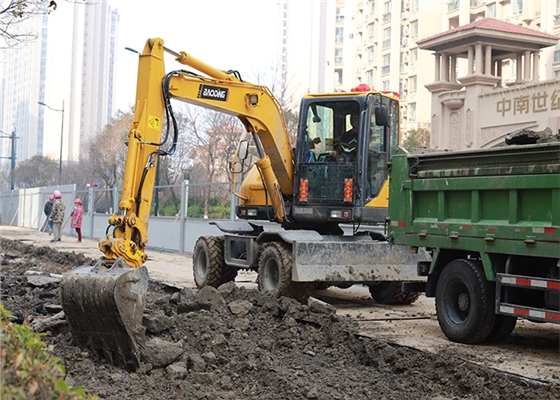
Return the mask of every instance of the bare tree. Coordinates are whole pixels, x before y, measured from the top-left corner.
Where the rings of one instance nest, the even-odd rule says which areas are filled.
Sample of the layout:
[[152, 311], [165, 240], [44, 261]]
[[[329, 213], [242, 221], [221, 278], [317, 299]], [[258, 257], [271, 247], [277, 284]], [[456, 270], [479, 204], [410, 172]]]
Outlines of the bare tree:
[[8, 0], [0, 3], [0, 37], [3, 39], [0, 48], [10, 48], [22, 43], [33, 41], [37, 38], [36, 32], [26, 29], [22, 23], [24, 20], [35, 18], [50, 12], [56, 10], [57, 6], [57, 2], [50, 0]]
[[19, 188], [35, 187], [55, 185], [57, 183], [58, 173], [58, 162], [49, 158], [38, 155], [36, 155], [31, 158], [21, 162], [15, 170], [15, 174], [14, 181]]
[[[0, 2], [0, 39], [0, 48], [10, 48], [24, 43], [31, 42], [37, 39], [37, 33], [32, 30], [28, 30], [21, 22], [38, 17], [56, 10], [58, 6], [57, 2], [53, 0], [8, 0]], [[65, 0], [65, 2], [86, 5], [95, 5], [100, 0]]]
[[[189, 157], [192, 147], [193, 140], [188, 137], [188, 119], [183, 107], [174, 104], [173, 107], [178, 133], [177, 142], [175, 152], [171, 155], [160, 157], [158, 166], [159, 180], [155, 185], [176, 185], [183, 181], [188, 170], [192, 165], [192, 161]], [[170, 199], [174, 207], [175, 214], [179, 213], [180, 205], [180, 196], [177, 187], [172, 186], [167, 189], [169, 193]], [[163, 127], [163, 131], [166, 132], [169, 121], [166, 120]], [[170, 137], [173, 133], [171, 126], [171, 130]]]
[[111, 124], [107, 125], [101, 133], [90, 139], [86, 146], [86, 156], [84, 159], [92, 181], [99, 181], [107, 188], [112, 188], [123, 180], [126, 158], [126, 143], [128, 130], [132, 122], [133, 116], [132, 112], [128, 111], [119, 114]]
[[204, 218], [208, 218], [209, 201], [211, 194], [211, 188], [210, 183], [220, 180], [229, 179], [227, 165], [235, 150], [240, 137], [244, 133], [237, 118], [223, 113], [192, 107], [188, 107], [188, 126], [187, 130], [194, 140], [193, 146], [192, 157], [200, 163], [204, 172], [204, 182], [208, 184], [205, 189], [204, 200]]

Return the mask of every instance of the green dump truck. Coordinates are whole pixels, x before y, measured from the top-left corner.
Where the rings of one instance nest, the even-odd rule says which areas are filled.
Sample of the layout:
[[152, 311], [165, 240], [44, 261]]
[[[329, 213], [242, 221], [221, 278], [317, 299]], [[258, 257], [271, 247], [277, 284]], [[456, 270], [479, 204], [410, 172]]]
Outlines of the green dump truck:
[[482, 150], [412, 154], [399, 147], [394, 151], [390, 166], [389, 216], [387, 222], [389, 241], [396, 245], [410, 246], [412, 252], [422, 247], [432, 253], [432, 261], [418, 262], [418, 274], [427, 277], [424, 289], [427, 297], [435, 297], [436, 312], [440, 328], [450, 340], [461, 343], [496, 342], [503, 340], [512, 332], [518, 317], [534, 321], [560, 323], [560, 142], [539, 145], [509, 146]]

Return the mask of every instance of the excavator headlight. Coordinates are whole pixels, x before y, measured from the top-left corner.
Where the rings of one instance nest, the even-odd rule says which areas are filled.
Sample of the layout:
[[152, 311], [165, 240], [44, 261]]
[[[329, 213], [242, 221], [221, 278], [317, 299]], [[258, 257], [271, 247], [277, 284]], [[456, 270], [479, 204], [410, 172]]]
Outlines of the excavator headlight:
[[252, 106], [256, 106], [258, 103], [258, 94], [247, 94], [247, 100], [248, 104]]
[[247, 216], [252, 217], [256, 217], [258, 213], [258, 210], [256, 209], [247, 209]]

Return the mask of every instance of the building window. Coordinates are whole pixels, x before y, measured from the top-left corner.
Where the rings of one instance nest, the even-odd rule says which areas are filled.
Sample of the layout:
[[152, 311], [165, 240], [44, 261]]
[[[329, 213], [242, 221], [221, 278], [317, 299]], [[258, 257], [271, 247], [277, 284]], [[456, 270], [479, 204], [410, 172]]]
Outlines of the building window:
[[410, 0], [411, 10], [411, 12], [417, 12], [419, 7], [418, 2], [418, 0]]
[[343, 49], [341, 48], [336, 48], [335, 51], [335, 64], [342, 64], [343, 62]]
[[410, 103], [408, 109], [409, 121], [416, 121], [416, 103]]
[[389, 74], [390, 72], [390, 53], [383, 55], [383, 60], [381, 69], [381, 73], [384, 74]]
[[337, 26], [335, 33], [335, 39], [336, 43], [343, 43], [344, 29], [345, 28], [340, 27], [339, 29]]
[[560, 61], [560, 42], [558, 42], [555, 47], [554, 56], [554, 62], [556, 62]]
[[555, 76], [556, 79], [560, 79], [560, 70], [554, 72]]
[[417, 65], [418, 57], [418, 48], [415, 48], [410, 50], [410, 64], [411, 66], [415, 66]]
[[390, 27], [383, 29], [383, 48], [389, 48], [391, 45], [391, 29]]
[[487, 5], [486, 13], [486, 17], [489, 18], [495, 18], [496, 16], [496, 4], [495, 3]]
[[336, 22], [344, 22], [344, 9], [342, 8], [336, 8]]
[[366, 75], [366, 82], [369, 86], [373, 88], [373, 70], [367, 70]]
[[371, 46], [367, 48], [367, 61], [369, 62], [373, 62], [374, 60], [374, 46]]
[[450, 0], [448, 4], [448, 12], [451, 12], [458, 9], [459, 7], [459, 0]]
[[342, 85], [342, 81], [343, 73], [342, 69], [336, 69], [334, 72], [334, 84], [337, 85]]
[[411, 40], [413, 40], [417, 39], [418, 35], [418, 20], [417, 20], [410, 22], [410, 36]]
[[368, 9], [370, 14], [374, 14], [375, 12], [375, 0], [369, 0], [368, 5]]
[[375, 23], [373, 22], [369, 24], [368, 25], [368, 34], [370, 39], [373, 39], [375, 35]]
[[392, 4], [391, 1], [385, 1], [383, 5], [383, 12], [386, 13], [390, 13], [391, 11]]
[[513, 12], [514, 15], [519, 15], [523, 13], [523, 0], [512, 0]]
[[414, 76], [409, 77], [409, 83], [410, 93], [413, 94], [417, 92], [417, 77], [416, 75]]
[[389, 80], [386, 80], [382, 81], [382, 90], [385, 91], [389, 91], [390, 89], [390, 82]]

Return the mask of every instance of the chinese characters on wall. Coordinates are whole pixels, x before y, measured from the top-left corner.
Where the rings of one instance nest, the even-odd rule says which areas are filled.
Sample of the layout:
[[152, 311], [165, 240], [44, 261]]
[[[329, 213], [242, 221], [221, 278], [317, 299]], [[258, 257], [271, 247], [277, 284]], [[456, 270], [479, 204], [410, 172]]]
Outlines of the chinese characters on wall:
[[528, 94], [524, 94], [510, 99], [504, 97], [496, 102], [496, 112], [504, 117], [511, 115], [515, 115], [544, 112], [557, 110], [560, 111], [560, 89], [550, 89], [550, 91], [545, 90], [533, 93], [532, 95]]

